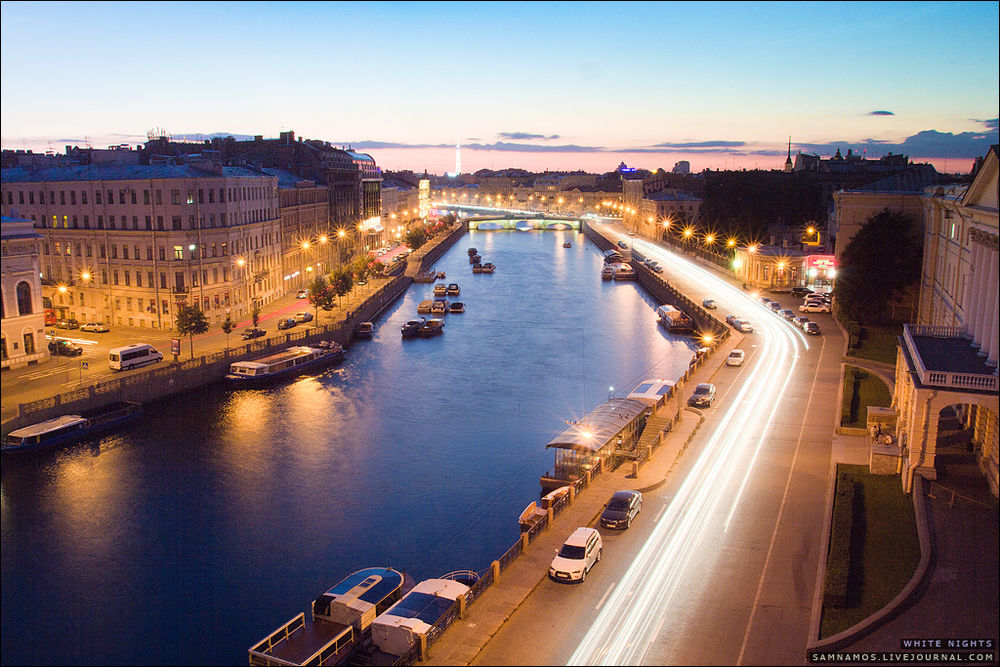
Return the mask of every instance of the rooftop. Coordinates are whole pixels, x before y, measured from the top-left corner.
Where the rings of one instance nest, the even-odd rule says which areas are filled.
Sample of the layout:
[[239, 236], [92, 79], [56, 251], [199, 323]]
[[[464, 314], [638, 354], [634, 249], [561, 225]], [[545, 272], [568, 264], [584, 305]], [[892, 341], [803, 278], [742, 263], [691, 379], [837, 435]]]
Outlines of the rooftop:
[[616, 398], [601, 404], [576, 423], [571, 424], [548, 443], [546, 447], [566, 449], [579, 449], [598, 451], [621, 430], [647, 409], [647, 405], [640, 400], [625, 398]]
[[245, 167], [221, 167], [221, 174], [192, 165], [162, 164], [140, 165], [81, 165], [46, 167], [11, 167], [2, 169], [2, 182], [7, 183], [71, 182], [189, 178], [263, 178], [268, 176], [258, 170]]

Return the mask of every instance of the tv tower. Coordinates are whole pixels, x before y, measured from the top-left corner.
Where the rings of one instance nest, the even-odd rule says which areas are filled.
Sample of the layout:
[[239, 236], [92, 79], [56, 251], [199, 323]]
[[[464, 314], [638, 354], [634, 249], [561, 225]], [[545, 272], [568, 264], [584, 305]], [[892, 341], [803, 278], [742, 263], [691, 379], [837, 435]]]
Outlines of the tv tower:
[[456, 156], [455, 171], [445, 174], [448, 176], [454, 178], [460, 175], [461, 171], [460, 140], [457, 133], [456, 140]]

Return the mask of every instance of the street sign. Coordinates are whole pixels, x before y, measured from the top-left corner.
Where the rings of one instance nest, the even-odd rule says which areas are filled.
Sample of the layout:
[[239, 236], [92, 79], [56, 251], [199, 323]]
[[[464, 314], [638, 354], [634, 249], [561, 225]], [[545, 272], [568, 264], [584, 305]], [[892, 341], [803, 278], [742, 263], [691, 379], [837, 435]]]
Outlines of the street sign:
[[180, 338], [171, 338], [171, 352], [175, 357], [180, 355], [181, 351], [180, 346]]
[[83, 370], [88, 370], [89, 368], [89, 362], [87, 361], [81, 361], [81, 366]]

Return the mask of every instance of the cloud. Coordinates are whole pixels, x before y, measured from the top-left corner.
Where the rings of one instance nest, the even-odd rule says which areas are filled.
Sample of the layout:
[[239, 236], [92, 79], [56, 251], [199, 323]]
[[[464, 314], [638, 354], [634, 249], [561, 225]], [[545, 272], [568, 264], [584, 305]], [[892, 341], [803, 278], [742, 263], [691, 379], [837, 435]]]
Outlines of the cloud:
[[874, 116], [891, 116], [895, 115], [894, 112], [889, 111], [885, 110], [876, 110], [871, 112], [867, 115]]
[[998, 143], [998, 132], [994, 129], [987, 132], [968, 132], [956, 133], [926, 130], [910, 136], [900, 143], [895, 143], [870, 138], [858, 141], [839, 141], [816, 144], [812, 143], [798, 143], [793, 145], [800, 150], [827, 155], [834, 154], [839, 149], [843, 155], [850, 148], [855, 153], [870, 153], [869, 157], [881, 156], [890, 152], [906, 154], [911, 157], [924, 158], [974, 158], [985, 154], [991, 144]]
[[501, 132], [496, 136], [506, 140], [529, 140], [533, 139], [550, 140], [558, 139], [560, 135], [549, 135], [535, 134], [523, 132]]
[[998, 129], [998, 118], [997, 118], [983, 120], [973, 119], [975, 123], [976, 122], [980, 123], [984, 125], [989, 129], [996, 130]]
[[745, 146], [746, 142], [739, 141], [711, 140], [712, 141], [672, 143], [666, 143], [655, 144], [653, 148], [668, 148], [680, 150], [695, 149], [720, 149], [739, 148]]

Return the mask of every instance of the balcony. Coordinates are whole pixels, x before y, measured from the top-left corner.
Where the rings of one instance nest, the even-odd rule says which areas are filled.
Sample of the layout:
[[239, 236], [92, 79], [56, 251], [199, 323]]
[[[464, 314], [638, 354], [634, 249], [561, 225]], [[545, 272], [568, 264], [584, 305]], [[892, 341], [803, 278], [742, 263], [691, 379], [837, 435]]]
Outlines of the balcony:
[[189, 294], [190, 288], [186, 286], [180, 285], [182, 286], [173, 286], [171, 289], [171, 293], [176, 294]]
[[906, 355], [918, 377], [920, 384], [962, 391], [975, 391], [998, 392], [998, 379], [997, 366], [988, 364], [985, 356], [979, 354], [967, 333], [961, 328], [905, 324], [903, 338]]

